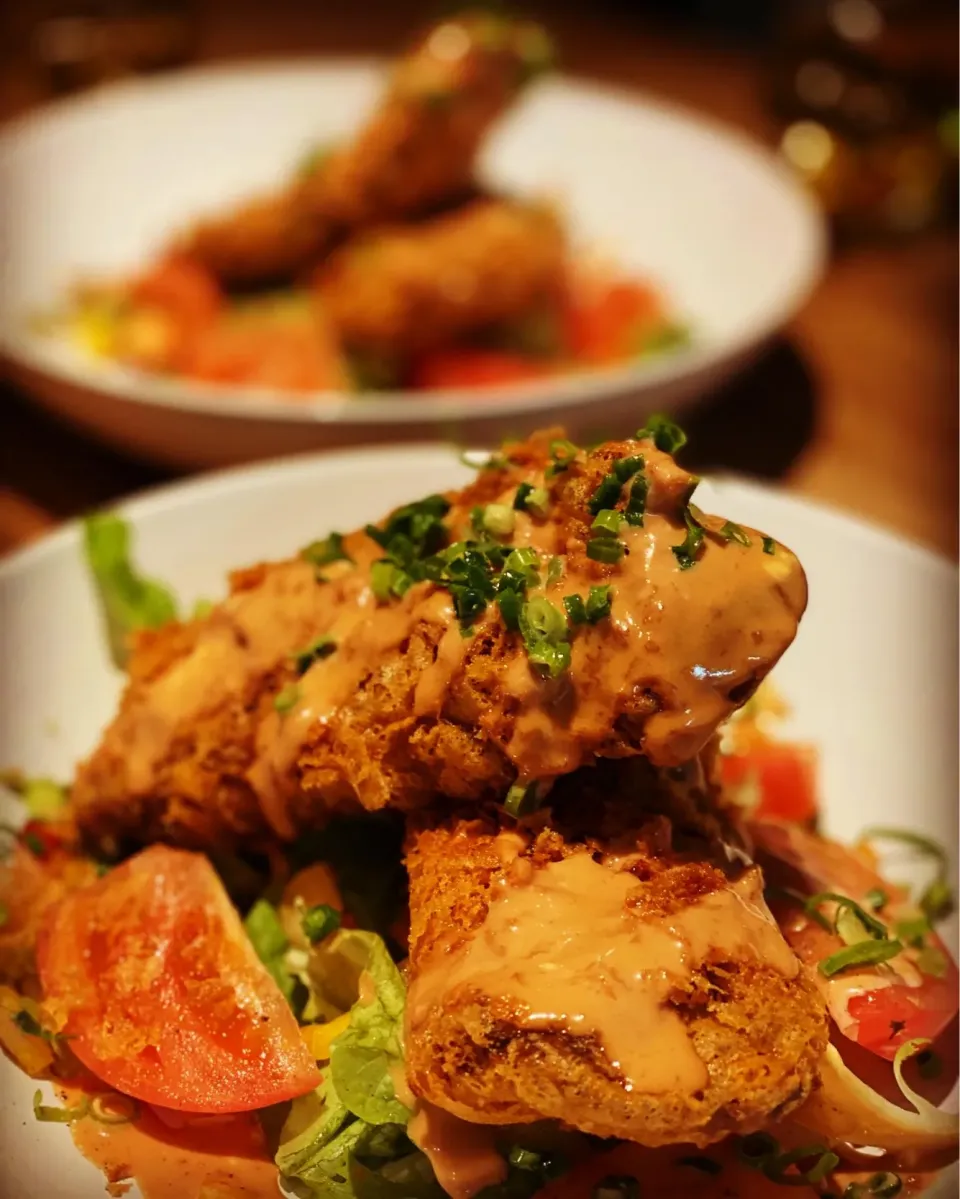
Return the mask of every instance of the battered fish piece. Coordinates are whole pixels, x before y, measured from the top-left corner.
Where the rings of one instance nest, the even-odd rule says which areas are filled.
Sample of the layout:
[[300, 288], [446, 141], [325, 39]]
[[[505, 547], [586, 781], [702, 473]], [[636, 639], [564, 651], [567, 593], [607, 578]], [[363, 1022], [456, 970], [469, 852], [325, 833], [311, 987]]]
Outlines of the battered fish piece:
[[706, 1146], [732, 1132], [749, 1133], [795, 1109], [814, 1088], [829, 1029], [825, 1007], [765, 908], [759, 871], [725, 843], [723, 823], [688, 794], [675, 797], [644, 763], [620, 763], [564, 779], [549, 828], [504, 831], [493, 819], [412, 817], [408, 837], [411, 931], [405, 1050], [408, 1082], [418, 1096], [463, 1119], [484, 1124], [528, 1123], [548, 1118], [592, 1134], [655, 1146], [682, 1143]]
[[443, 794], [460, 801], [500, 800], [511, 786], [539, 788], [597, 758], [645, 756], [660, 766], [680, 765], [699, 754], [721, 721], [745, 701], [790, 643], [806, 601], [801, 565], [785, 546], [688, 507], [695, 480], [647, 436], [583, 451], [547, 433], [510, 448], [505, 460], [458, 493], [430, 497], [396, 511], [383, 526], [345, 538], [341, 560], [317, 568], [303, 558], [237, 573], [230, 596], [207, 619], [144, 637], [134, 652], [129, 689], [99, 748], [79, 767], [72, 800], [76, 819], [89, 839], [166, 839], [201, 847], [261, 839], [266, 826], [283, 839], [323, 823], [330, 811], [346, 807], [414, 809]]
[[303, 182], [306, 205], [326, 219], [349, 229], [415, 214], [469, 188], [472, 182], [475, 158], [482, 141], [525, 84], [551, 64], [553, 53], [547, 34], [536, 24], [482, 12], [468, 13], [436, 25], [394, 69], [386, 94], [366, 126], [350, 144], [332, 153], [321, 169]]
[[565, 237], [555, 214], [545, 207], [497, 200], [482, 200], [428, 222], [374, 231], [349, 243], [331, 255], [318, 274], [318, 285], [325, 309], [345, 344], [350, 348], [394, 361], [448, 343], [461, 335], [520, 317], [559, 292], [564, 276]]
[[479, 13], [451, 19], [432, 28], [415, 48], [397, 63], [384, 96], [368, 122], [350, 143], [332, 150], [273, 193], [254, 198], [230, 210], [202, 219], [178, 241], [176, 250], [202, 263], [228, 286], [278, 285], [300, 274], [317, 261], [335, 237], [364, 226], [422, 215], [472, 192], [474, 160], [482, 140], [524, 85], [549, 64], [553, 53], [547, 36], [537, 25]]
[[249, 200], [226, 212], [202, 219], [178, 241], [176, 251], [201, 263], [229, 287], [286, 283], [316, 260], [329, 240], [330, 224], [305, 202], [300, 182], [272, 193]]

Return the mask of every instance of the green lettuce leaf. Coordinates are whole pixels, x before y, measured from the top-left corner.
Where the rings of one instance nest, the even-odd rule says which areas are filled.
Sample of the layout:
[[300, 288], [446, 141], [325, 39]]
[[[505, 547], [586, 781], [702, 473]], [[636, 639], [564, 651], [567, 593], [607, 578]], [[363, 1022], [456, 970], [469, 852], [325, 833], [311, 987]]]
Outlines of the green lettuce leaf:
[[329, 949], [321, 952], [321, 957], [337, 959], [349, 969], [356, 970], [356, 993], [360, 996], [350, 1010], [350, 1027], [332, 1044], [330, 1068], [337, 1091], [350, 1111], [370, 1125], [397, 1123], [406, 1125], [411, 1113], [396, 1097], [392, 1074], [403, 1068], [403, 1018], [406, 995], [403, 980], [382, 939], [375, 934], [358, 930], [343, 930], [332, 939]]
[[130, 528], [125, 520], [113, 513], [92, 513], [83, 521], [84, 553], [95, 583], [108, 637], [111, 655], [116, 665], [123, 667], [127, 659], [129, 634], [138, 629], [158, 627], [177, 619], [177, 604], [172, 592], [164, 585], [139, 574], [132, 563], [130, 552]]

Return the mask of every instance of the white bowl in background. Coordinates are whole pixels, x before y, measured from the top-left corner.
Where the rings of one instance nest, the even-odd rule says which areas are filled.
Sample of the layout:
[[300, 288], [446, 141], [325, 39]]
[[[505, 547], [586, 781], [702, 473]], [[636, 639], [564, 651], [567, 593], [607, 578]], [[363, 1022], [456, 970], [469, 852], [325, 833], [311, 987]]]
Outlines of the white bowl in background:
[[121, 447], [180, 465], [219, 465], [313, 448], [442, 437], [476, 445], [559, 420], [580, 435], [626, 430], [652, 410], [676, 408], [717, 384], [784, 323], [809, 293], [824, 264], [822, 220], [801, 188], [767, 151], [730, 129], [652, 98], [555, 77], [535, 86], [490, 138], [480, 163], [483, 179], [521, 194], [547, 194], [563, 202], [576, 245], [606, 253], [626, 270], [652, 280], [694, 334], [690, 348], [616, 369], [503, 388], [352, 396], [327, 392], [298, 397], [266, 390], [167, 379], [92, 360], [79, 348], [31, 329], [30, 316], [56, 306], [77, 278], [121, 275], [139, 267], [193, 217], [276, 184], [311, 146], [348, 136], [378, 97], [383, 69], [372, 63], [302, 62], [189, 69], [154, 80], [126, 82], [49, 106], [12, 123], [0, 136], [0, 352], [14, 379], [50, 408]]

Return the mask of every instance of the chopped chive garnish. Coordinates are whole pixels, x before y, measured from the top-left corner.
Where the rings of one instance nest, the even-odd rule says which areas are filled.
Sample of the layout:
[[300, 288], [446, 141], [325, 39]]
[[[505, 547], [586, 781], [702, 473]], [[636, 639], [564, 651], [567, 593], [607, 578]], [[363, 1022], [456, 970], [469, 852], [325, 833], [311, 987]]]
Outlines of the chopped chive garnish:
[[643, 470], [645, 463], [642, 455], [634, 455], [620, 459], [613, 464], [612, 470], [615, 477], [621, 484], [624, 483], [639, 471]]
[[341, 927], [341, 914], [336, 908], [328, 904], [317, 904], [303, 912], [301, 918], [301, 929], [311, 944], [315, 944], [323, 940]]
[[547, 478], [552, 478], [567, 469], [575, 459], [578, 452], [577, 447], [567, 439], [554, 439], [549, 446], [549, 454], [552, 462], [547, 468], [545, 474]]
[[298, 673], [302, 675], [314, 662], [327, 657], [336, 650], [336, 642], [330, 635], [321, 635], [307, 646], [291, 655]]
[[622, 513], [615, 509], [606, 508], [597, 512], [591, 526], [595, 530], [601, 530], [614, 536], [618, 536], [623, 519]]
[[522, 595], [517, 591], [510, 589], [506, 589], [498, 593], [496, 601], [505, 625], [509, 631], [518, 631], [520, 627], [520, 613], [523, 603]]
[[902, 952], [903, 946], [899, 940], [885, 939], [887, 940], [866, 940], [851, 945], [820, 961], [818, 968], [823, 975], [829, 978], [853, 965], [872, 965], [886, 962]]
[[508, 1161], [510, 1165], [520, 1170], [529, 1171], [541, 1171], [543, 1160], [541, 1154], [519, 1146], [515, 1146], [510, 1149], [508, 1156]]
[[646, 425], [635, 433], [637, 440], [649, 439], [653, 441], [657, 449], [669, 454], [674, 454], [687, 443], [687, 437], [684, 431], [670, 419], [661, 414], [655, 414], [648, 418]]
[[497, 537], [508, 537], [513, 531], [515, 522], [513, 509], [509, 505], [493, 503], [486, 506], [483, 512], [482, 523], [483, 529]]
[[274, 698], [274, 708], [279, 714], [284, 715], [288, 713], [297, 703], [299, 699], [299, 687], [295, 684], [290, 684], [283, 688]]
[[865, 1182], [850, 1182], [843, 1191], [842, 1199], [891, 1199], [900, 1194], [903, 1185], [901, 1177], [892, 1172], [884, 1171], [874, 1175]]
[[605, 509], [610, 509], [618, 502], [623, 485], [621, 480], [616, 475], [611, 473], [605, 476], [592, 494], [587, 506], [590, 513], [594, 515]]
[[606, 537], [596, 537], [589, 540], [586, 547], [586, 556], [592, 560], [605, 564], [616, 564], [623, 558], [625, 550], [623, 543], [617, 539]]
[[636, 474], [631, 485], [627, 504], [624, 513], [625, 518], [630, 525], [637, 526], [643, 525], [649, 485], [646, 476], [643, 472]]
[[90, 1101], [85, 1095], [77, 1105], [70, 1107], [56, 1107], [42, 1104], [42, 1091], [38, 1088], [33, 1095], [33, 1109], [35, 1118], [41, 1122], [73, 1123], [87, 1115], [90, 1109]]
[[64, 1039], [56, 1033], [44, 1028], [39, 1023], [33, 1015], [25, 1009], [21, 1009], [12, 1016], [13, 1023], [25, 1034], [39, 1038], [51, 1044], [55, 1044]]
[[564, 566], [563, 559], [558, 556], [553, 556], [549, 561], [546, 576], [546, 586], [549, 587], [556, 585], [563, 578]]
[[568, 626], [564, 613], [544, 597], [537, 597], [522, 604], [519, 615], [519, 626], [530, 662], [539, 667], [552, 678], [556, 678], [570, 666], [570, 646], [568, 640]]
[[[854, 921], [854, 943], [864, 940], [864, 934], [872, 939], [882, 940], [888, 938], [888, 931], [886, 926], [864, 910], [861, 906], [847, 896], [832, 892], [820, 892], [809, 898], [804, 904], [806, 912], [825, 928], [841, 934], [841, 918], [848, 912]], [[828, 901], [837, 904], [837, 911], [832, 925], [819, 911], [819, 906]]]
[[684, 511], [684, 519], [687, 532], [683, 542], [671, 547], [681, 570], [692, 568], [696, 562], [703, 543], [705, 531], [703, 527], [696, 519], [688, 505]]
[[563, 597], [563, 604], [569, 620], [571, 624], [578, 625], [586, 623], [587, 619], [585, 603], [581, 595], [574, 593]]
[[953, 910], [953, 893], [946, 880], [948, 861], [944, 847], [932, 839], [916, 832], [883, 826], [869, 828], [862, 833], [863, 840], [888, 840], [903, 843], [923, 855], [933, 858], [937, 865], [936, 876], [920, 896], [919, 905], [932, 923], [942, 919]]
[[513, 503], [513, 508], [520, 511], [525, 510], [527, 499], [535, 489], [531, 483], [524, 481], [518, 486]]
[[300, 551], [300, 557], [305, 561], [316, 567], [320, 567], [338, 561], [354, 561], [344, 548], [344, 536], [339, 532], [333, 531], [325, 538], [310, 543]]
[[394, 563], [386, 559], [382, 559], [373, 563], [371, 567], [371, 588], [376, 598], [381, 601], [386, 601], [393, 597], [401, 598], [413, 583], [412, 577]]
[[752, 544], [752, 540], [745, 532], [742, 527], [734, 522], [727, 520], [718, 532], [727, 541], [734, 541], [743, 546], [749, 548]]
[[511, 816], [518, 819], [531, 814], [539, 808], [541, 800], [541, 790], [539, 785], [536, 781], [528, 783], [515, 782], [510, 788], [504, 802], [504, 810]]
[[595, 624], [609, 616], [611, 611], [612, 603], [611, 593], [612, 589], [610, 585], [598, 585], [591, 587], [585, 604], [586, 618], [589, 623]]
[[550, 505], [550, 499], [549, 492], [544, 488], [533, 488], [526, 498], [525, 505], [527, 510], [537, 516], [544, 518], [549, 515]]
[[774, 556], [776, 548], [776, 543], [774, 539], [768, 536], [762, 536], [762, 553]]

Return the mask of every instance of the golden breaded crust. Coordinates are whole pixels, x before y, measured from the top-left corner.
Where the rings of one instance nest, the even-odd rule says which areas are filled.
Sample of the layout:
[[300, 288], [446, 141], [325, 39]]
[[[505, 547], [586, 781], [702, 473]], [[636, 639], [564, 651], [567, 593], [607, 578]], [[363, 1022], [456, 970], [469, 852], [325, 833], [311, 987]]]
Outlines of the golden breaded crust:
[[370, 231], [334, 252], [324, 264], [318, 277], [320, 294], [332, 322], [349, 348], [399, 359], [444, 344], [468, 332], [515, 319], [558, 293], [564, 271], [565, 243], [559, 220], [546, 208], [494, 200], [479, 200], [455, 212], [413, 225]]
[[[717, 957], [674, 984], [668, 1003], [681, 1017], [710, 1081], [701, 1091], [650, 1095], [625, 1088], [623, 1076], [595, 1034], [576, 1035], [562, 1028], [526, 1027], [510, 995], [488, 995], [462, 986], [408, 1027], [406, 1053], [409, 1080], [416, 1094], [465, 1118], [486, 1123], [523, 1123], [548, 1118], [603, 1137], [621, 1137], [652, 1146], [674, 1143], [710, 1144], [731, 1132], [750, 1132], [799, 1105], [816, 1084], [817, 1066], [827, 1042], [827, 1018], [815, 987], [801, 974], [790, 980], [772, 966], [752, 959], [726, 960]], [[635, 766], [607, 766], [578, 804], [570, 802], [578, 780], [589, 780], [590, 770], [574, 776], [555, 814], [565, 831], [542, 830], [522, 855], [536, 870], [574, 854], [624, 853], [631, 840], [635, 857], [630, 868], [638, 880], [637, 911], [645, 920], [673, 914], [729, 882], [718, 864], [718, 819], [684, 799], [666, 836], [688, 845], [686, 853], [664, 848], [664, 811], [671, 807]], [[431, 821], [420, 815], [411, 823], [406, 854], [410, 881], [412, 1003], [416, 1009], [416, 979], [425, 971], [455, 960], [458, 947], [478, 933], [507, 874], [494, 822], [462, 819]], [[602, 816], [618, 833], [614, 839], [573, 840], [566, 820], [575, 808]], [[609, 796], [618, 792], [628, 811], [612, 814]], [[699, 860], [690, 850], [698, 828], [702, 837]], [[646, 814], [640, 792], [653, 797]], [[629, 836], [622, 826], [633, 821]]]

